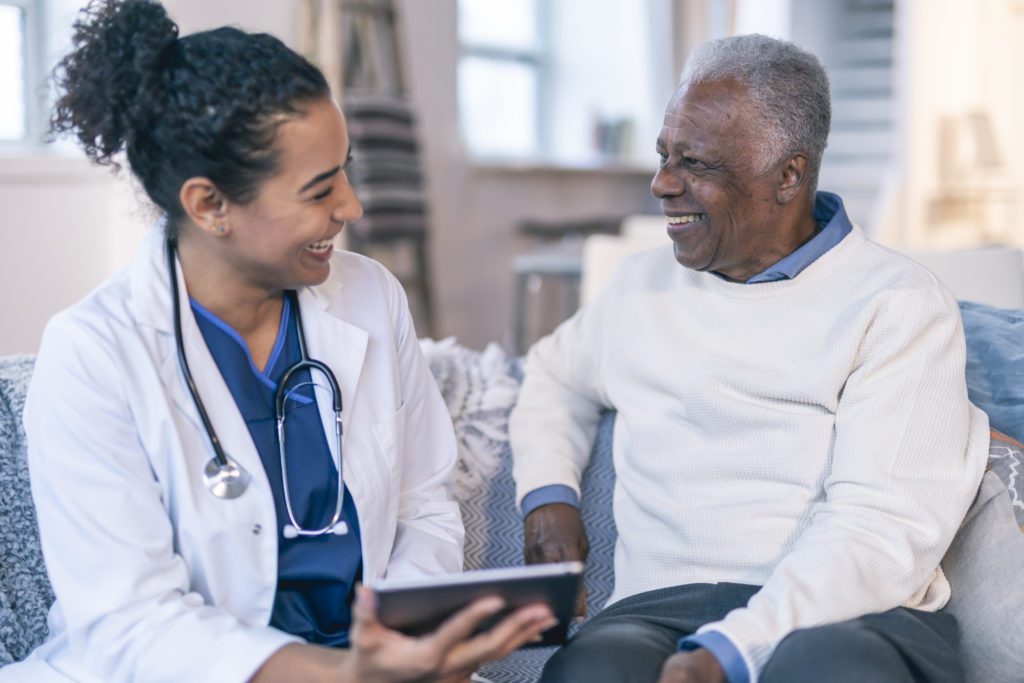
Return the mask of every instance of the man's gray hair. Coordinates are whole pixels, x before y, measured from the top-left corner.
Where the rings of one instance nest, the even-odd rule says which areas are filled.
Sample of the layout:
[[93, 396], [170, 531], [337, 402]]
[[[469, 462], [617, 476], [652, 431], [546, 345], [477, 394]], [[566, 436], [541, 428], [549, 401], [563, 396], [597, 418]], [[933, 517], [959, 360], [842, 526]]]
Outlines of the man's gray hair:
[[831, 110], [828, 76], [817, 57], [792, 43], [757, 34], [751, 34], [713, 40], [698, 46], [688, 60], [680, 81], [680, 87], [722, 80], [733, 80], [746, 87], [755, 109], [755, 114], [764, 124], [764, 145], [758, 161], [761, 170], [768, 170], [772, 165], [797, 152], [807, 154], [812, 183], [816, 184], [817, 174], [826, 144], [830, 126]]

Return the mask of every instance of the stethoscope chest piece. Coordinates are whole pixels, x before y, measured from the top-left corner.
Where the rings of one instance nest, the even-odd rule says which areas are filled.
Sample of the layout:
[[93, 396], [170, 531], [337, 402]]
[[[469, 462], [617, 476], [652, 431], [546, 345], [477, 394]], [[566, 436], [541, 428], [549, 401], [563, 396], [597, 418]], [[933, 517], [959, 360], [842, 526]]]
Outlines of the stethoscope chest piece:
[[215, 497], [223, 499], [236, 499], [244, 493], [250, 481], [250, 474], [229, 458], [223, 464], [218, 462], [217, 458], [211, 458], [204, 469], [203, 478], [204, 484]]

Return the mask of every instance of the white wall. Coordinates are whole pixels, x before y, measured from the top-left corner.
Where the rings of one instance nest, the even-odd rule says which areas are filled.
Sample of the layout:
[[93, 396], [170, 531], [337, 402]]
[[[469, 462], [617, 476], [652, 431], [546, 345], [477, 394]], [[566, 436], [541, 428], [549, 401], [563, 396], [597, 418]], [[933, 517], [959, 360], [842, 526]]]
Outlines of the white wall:
[[[897, 2], [898, 67], [901, 161], [898, 174], [893, 178], [893, 201], [885, 223], [887, 239], [903, 244], [957, 247], [999, 241], [1024, 247], [1024, 126], [1020, 123], [1024, 104], [1024, 82], [1019, 73], [1024, 60], [1024, 6], [1002, 0], [976, 0], [966, 3], [955, 0], [934, 0], [927, 2]], [[967, 117], [978, 110], [990, 117], [1001, 167], [987, 170], [973, 166]], [[941, 168], [940, 122], [944, 119], [956, 122], [960, 170], [950, 183], [942, 183]], [[936, 203], [955, 195], [977, 192], [984, 207], [942, 215]]]
[[182, 35], [225, 25], [230, 25], [254, 32], [265, 32], [273, 34], [295, 49], [298, 32], [297, 18], [300, 0], [161, 0], [174, 20], [179, 24]]
[[735, 0], [734, 29], [735, 34], [758, 33], [782, 39], [791, 39], [792, 29], [792, 0]]
[[0, 159], [0, 220], [0, 289], [4, 294], [0, 312], [4, 321], [0, 329], [0, 355], [32, 352], [37, 348], [43, 327], [50, 316], [80, 299], [127, 260], [129, 254], [145, 232], [146, 216], [136, 210], [130, 194], [105, 170], [91, 168], [84, 159], [52, 158]]

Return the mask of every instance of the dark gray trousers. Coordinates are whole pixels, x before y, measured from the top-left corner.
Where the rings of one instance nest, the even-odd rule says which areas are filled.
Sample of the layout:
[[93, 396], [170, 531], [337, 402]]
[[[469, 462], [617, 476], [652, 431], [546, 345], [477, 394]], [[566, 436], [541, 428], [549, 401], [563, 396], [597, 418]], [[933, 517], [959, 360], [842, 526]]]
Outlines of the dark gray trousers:
[[[954, 616], [900, 608], [835, 624], [796, 631], [783, 639], [759, 678], [759, 683], [883, 683], [963, 683], [963, 669], [957, 652], [958, 630]], [[546, 663], [541, 683], [656, 683], [663, 661], [675, 651], [678, 639], [693, 633], [703, 624], [721, 619], [731, 610], [745, 605], [757, 590], [756, 586], [723, 583], [683, 585], [644, 593], [617, 602], [586, 623], [573, 638]]]

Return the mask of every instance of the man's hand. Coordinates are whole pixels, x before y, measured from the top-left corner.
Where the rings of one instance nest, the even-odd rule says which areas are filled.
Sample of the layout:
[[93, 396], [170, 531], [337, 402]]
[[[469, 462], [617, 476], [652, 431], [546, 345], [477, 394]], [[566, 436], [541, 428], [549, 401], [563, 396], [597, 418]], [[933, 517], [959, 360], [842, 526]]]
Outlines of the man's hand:
[[675, 653], [666, 660], [659, 676], [658, 683], [727, 683], [724, 671], [716, 657], [704, 648], [695, 650]]
[[[589, 551], [589, 544], [578, 507], [562, 503], [553, 503], [536, 508], [526, 518], [524, 524], [524, 557], [527, 564], [573, 561], [585, 562]], [[576, 601], [575, 612], [578, 617], [586, 616], [586, 590], [581, 581], [581, 588]]]

